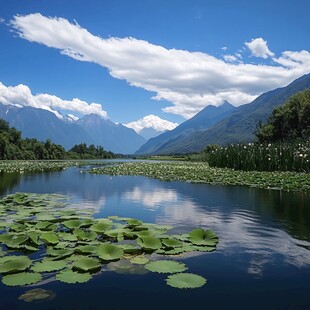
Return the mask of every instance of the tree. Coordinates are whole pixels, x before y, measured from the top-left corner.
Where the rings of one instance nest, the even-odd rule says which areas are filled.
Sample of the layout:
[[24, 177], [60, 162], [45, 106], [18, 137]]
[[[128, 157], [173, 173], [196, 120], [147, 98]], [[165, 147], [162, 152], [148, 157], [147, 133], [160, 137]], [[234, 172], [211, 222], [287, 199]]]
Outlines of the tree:
[[256, 136], [259, 142], [271, 142], [300, 139], [306, 139], [310, 137], [310, 89], [297, 93], [288, 99], [288, 101], [282, 106], [275, 108], [265, 124], [258, 124], [256, 132]]

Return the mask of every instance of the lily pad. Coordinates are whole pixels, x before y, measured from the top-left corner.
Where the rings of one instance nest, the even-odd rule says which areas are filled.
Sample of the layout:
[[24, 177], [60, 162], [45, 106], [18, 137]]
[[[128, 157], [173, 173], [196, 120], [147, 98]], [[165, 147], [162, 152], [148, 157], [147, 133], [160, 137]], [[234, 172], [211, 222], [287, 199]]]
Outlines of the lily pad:
[[132, 257], [134, 258], [130, 259], [130, 261], [132, 264], [143, 265], [147, 264], [149, 261], [150, 260], [146, 257], [142, 256], [135, 256], [137, 257]]
[[149, 263], [145, 265], [145, 268], [152, 272], [165, 273], [179, 273], [184, 271], [188, 269], [186, 265], [183, 263], [170, 260], [156, 260], [158, 261], [149, 262]]
[[201, 228], [199, 228], [190, 232], [189, 235], [188, 239], [194, 244], [196, 245], [200, 245], [215, 246], [218, 242], [218, 238], [216, 234], [213, 231], [209, 230], [205, 230]]
[[36, 272], [51, 272], [60, 270], [65, 268], [67, 264], [65, 261], [51, 261], [43, 260], [43, 261], [35, 263], [30, 269]]
[[97, 259], [88, 257], [83, 257], [73, 263], [73, 268], [74, 268], [80, 271], [87, 272], [95, 271], [101, 268], [101, 264], [100, 263]]
[[10, 286], [22, 286], [36, 283], [42, 280], [42, 276], [40, 273], [36, 273], [24, 272], [22, 273], [12, 274], [4, 276], [3, 275], [2, 282], [4, 284]]
[[92, 231], [96, 232], [98, 234], [103, 234], [103, 233], [111, 228], [111, 223], [109, 222], [105, 222], [104, 221], [96, 223], [89, 227], [91, 228], [88, 228]]
[[57, 235], [54, 233], [42, 233], [40, 236], [41, 239], [45, 242], [49, 244], [55, 244], [59, 243], [59, 239]]
[[157, 238], [150, 236], [141, 236], [138, 240], [137, 238], [137, 242], [141, 248], [142, 248], [146, 250], [156, 250], [160, 248], [161, 248], [162, 244], [160, 240]]
[[66, 270], [62, 271], [56, 275], [56, 279], [62, 282], [71, 284], [78, 283], [84, 283], [90, 280], [93, 277], [88, 273], [81, 273], [75, 272], [71, 270]]
[[118, 246], [110, 244], [103, 244], [98, 247], [98, 256], [102, 259], [107, 261], [120, 259], [123, 256], [124, 252], [122, 248]]
[[63, 222], [63, 225], [68, 228], [72, 230], [75, 229], [79, 228], [81, 226], [82, 222], [82, 221], [76, 219], [74, 220], [68, 220]]
[[2, 258], [2, 260], [3, 263], [0, 265], [0, 273], [13, 273], [23, 271], [27, 269], [31, 264], [31, 260], [26, 256], [9, 256]]
[[180, 240], [170, 239], [163, 239], [162, 242], [166, 247], [170, 247], [173, 248], [177, 247], [181, 247], [183, 246], [183, 242], [179, 241]]
[[87, 245], [83, 246], [79, 246], [75, 248], [75, 252], [83, 254], [89, 254], [97, 252], [97, 248], [99, 247], [92, 245]]
[[181, 289], [196, 288], [202, 287], [206, 282], [206, 279], [198, 275], [190, 273], [180, 273], [178, 274], [174, 274], [167, 277], [166, 281], [167, 285], [177, 288]]

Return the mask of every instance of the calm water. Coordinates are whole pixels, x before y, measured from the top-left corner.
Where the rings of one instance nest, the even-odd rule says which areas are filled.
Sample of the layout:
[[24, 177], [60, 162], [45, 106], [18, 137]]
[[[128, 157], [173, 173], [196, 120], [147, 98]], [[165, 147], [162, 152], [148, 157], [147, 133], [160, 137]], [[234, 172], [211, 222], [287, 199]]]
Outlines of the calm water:
[[68, 285], [58, 282], [47, 283], [43, 288], [52, 290], [56, 295], [55, 300], [27, 303], [17, 300], [19, 296], [30, 288], [13, 288], [0, 285], [0, 309], [189, 309], [310, 309], [310, 194], [290, 193], [231, 186], [193, 184], [177, 182], [163, 182], [142, 177], [114, 177], [82, 173], [76, 168], [71, 168], [64, 171], [45, 174], [25, 175], [0, 175], [0, 195], [4, 195], [18, 191], [27, 192], [68, 194], [79, 208], [91, 206], [97, 210], [95, 216], [99, 217], [113, 215], [136, 217], [146, 222], [152, 222], [183, 227], [201, 226], [210, 228], [216, 232], [220, 239], [217, 249], [214, 253], [192, 255], [182, 260], [189, 266], [189, 271], [203, 276], [209, 281], [201, 288], [193, 290], [178, 290], [165, 285], [165, 275], [150, 273], [144, 275], [126, 275], [113, 272], [105, 272], [84, 285]]

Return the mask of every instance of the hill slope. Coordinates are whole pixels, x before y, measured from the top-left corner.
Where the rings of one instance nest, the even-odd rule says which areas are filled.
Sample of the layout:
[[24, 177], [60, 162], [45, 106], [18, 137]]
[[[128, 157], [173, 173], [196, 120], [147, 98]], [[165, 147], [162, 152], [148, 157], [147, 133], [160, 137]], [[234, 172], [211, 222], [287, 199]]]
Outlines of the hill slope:
[[231, 114], [236, 108], [226, 101], [225, 103], [218, 107], [212, 106], [208, 106], [198, 113], [195, 116], [179, 125], [179, 126], [172, 130], [164, 133], [156, 137], [151, 139], [138, 150], [135, 154], [162, 154], [175, 153], [184, 139], [192, 133], [196, 131], [204, 130], [210, 127], [216, 123], [220, 120]]

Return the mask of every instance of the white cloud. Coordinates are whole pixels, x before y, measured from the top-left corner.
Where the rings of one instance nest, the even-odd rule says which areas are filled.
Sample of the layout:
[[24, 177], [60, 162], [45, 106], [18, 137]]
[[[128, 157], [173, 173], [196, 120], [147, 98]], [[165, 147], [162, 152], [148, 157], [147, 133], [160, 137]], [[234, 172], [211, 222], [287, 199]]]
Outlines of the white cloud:
[[225, 46], [221, 48], [222, 50], [226, 51], [228, 48]]
[[228, 54], [229, 55], [224, 55], [223, 57], [226, 62], [236, 62], [238, 60], [236, 56]]
[[[107, 69], [114, 78], [126, 80], [129, 84], [155, 93], [153, 99], [170, 101], [172, 105], [165, 108], [165, 112], [181, 115], [186, 118], [192, 117], [196, 113], [209, 104], [220, 105], [225, 99], [235, 105], [239, 105], [250, 102], [262, 93], [274, 88], [282, 87], [302, 75], [310, 71], [309, 61], [304, 62], [310, 54], [306, 51], [290, 53], [285, 51], [280, 59], [273, 59], [277, 65], [270, 66], [241, 63], [231, 63], [200, 52], [191, 52], [183, 50], [169, 49], [130, 37], [122, 38], [113, 37], [106, 39], [101, 38], [92, 34], [77, 24], [73, 24], [62, 18], [45, 17], [40, 14], [31, 14], [24, 16], [15, 16], [11, 24], [21, 38], [59, 49], [61, 53], [77, 60], [93, 62]], [[268, 48], [266, 43], [261, 37], [246, 43], [254, 55], [266, 58], [274, 55]], [[291, 60], [295, 66], [287, 66]], [[299, 56], [302, 61], [296, 61]]]
[[57, 117], [62, 118], [62, 115], [56, 110], [64, 110], [81, 113], [82, 114], [97, 114], [104, 118], [107, 118], [107, 113], [103, 110], [101, 105], [97, 103], [92, 103], [90, 104], [77, 98], [70, 100], [64, 100], [56, 96], [47, 94], [41, 94], [33, 95], [30, 90], [28, 86], [21, 84], [14, 86], [6, 86], [0, 82], [0, 103], [7, 105], [14, 105], [20, 107], [29, 106], [42, 109], [47, 110], [54, 113]]
[[153, 115], [148, 115], [144, 117], [143, 118], [136, 121], [125, 124], [124, 125], [135, 130], [138, 134], [139, 133], [145, 128], [152, 128], [158, 132], [169, 130], [171, 130], [177, 127], [179, 123], [174, 123], [160, 118], [160, 117]]
[[268, 42], [262, 39], [264, 38], [254, 38], [256, 39], [252, 39], [251, 42], [246, 42], [245, 44], [251, 52], [253, 56], [257, 57], [261, 57], [265, 59], [266, 59], [269, 57], [273, 57], [274, 55], [274, 53], [269, 50], [267, 43]]
[[0, 24], [3, 23], [5, 23], [5, 19], [1, 17], [0, 18]]

